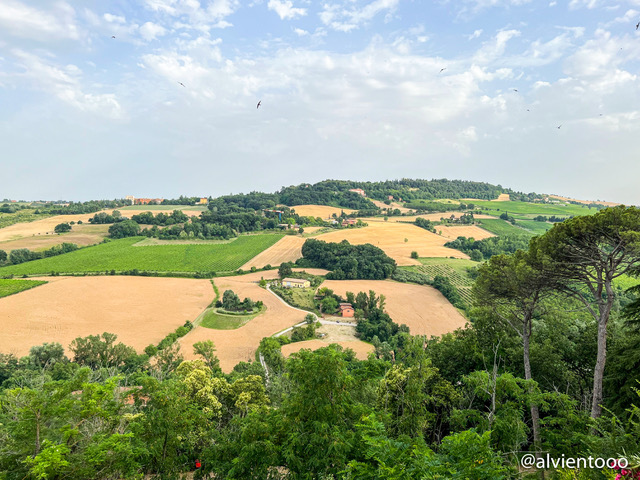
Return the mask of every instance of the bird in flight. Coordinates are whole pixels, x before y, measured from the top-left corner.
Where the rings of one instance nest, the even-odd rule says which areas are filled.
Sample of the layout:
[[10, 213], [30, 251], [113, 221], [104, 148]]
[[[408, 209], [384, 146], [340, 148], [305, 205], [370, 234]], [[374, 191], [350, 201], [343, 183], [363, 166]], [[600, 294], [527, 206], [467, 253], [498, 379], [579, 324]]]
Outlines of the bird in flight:
[[514, 92], [518, 92], [518, 90], [514, 88], [513, 90]]
[[560, 129], [562, 125], [562, 124], [556, 127], [558, 128], [556, 129]]
[[257, 110], [261, 105], [261, 100], [257, 103], [257, 108], [256, 106]]
[[639, 21], [636, 25], [636, 30], [638, 30], [640, 26], [640, 22]]
[[182, 82], [178, 82], [180, 85], [186, 88], [186, 87]]
[[114, 39], [117, 37], [113, 35], [112, 34], [111, 38]]
[[439, 72], [440, 73], [442, 73], [445, 69], [446, 71], [446, 67], [442, 68], [441, 68]]

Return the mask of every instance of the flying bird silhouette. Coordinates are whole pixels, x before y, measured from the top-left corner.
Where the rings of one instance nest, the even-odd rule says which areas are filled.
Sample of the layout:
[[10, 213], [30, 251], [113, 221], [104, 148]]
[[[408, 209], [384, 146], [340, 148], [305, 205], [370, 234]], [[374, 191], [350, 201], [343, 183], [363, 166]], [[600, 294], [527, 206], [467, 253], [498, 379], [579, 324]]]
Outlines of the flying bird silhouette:
[[114, 39], [117, 37], [113, 35], [112, 34], [111, 38]]
[[556, 127], [558, 128], [556, 129], [560, 129], [562, 125], [562, 124]]
[[640, 26], [640, 22], [639, 21], [636, 25], [636, 30], [638, 30]]
[[178, 82], [180, 85], [186, 88], [186, 87], [182, 82]]
[[441, 68], [439, 72], [440, 73], [442, 73], [445, 69], [446, 71], [446, 67], [442, 68]]
[[261, 100], [257, 103], [257, 108], [256, 106], [257, 110], [261, 105]]
[[518, 92], [518, 90], [517, 89], [513, 89], [514, 92]]

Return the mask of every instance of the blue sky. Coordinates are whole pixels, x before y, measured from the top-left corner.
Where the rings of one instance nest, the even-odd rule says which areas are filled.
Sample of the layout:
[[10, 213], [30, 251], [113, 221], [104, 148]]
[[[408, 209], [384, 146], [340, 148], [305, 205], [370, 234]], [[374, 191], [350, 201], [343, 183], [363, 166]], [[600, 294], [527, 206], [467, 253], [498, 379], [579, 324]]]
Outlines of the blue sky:
[[114, 0], [0, 0], [0, 198], [77, 200], [134, 196], [218, 195], [256, 190], [273, 191], [282, 186], [326, 179], [382, 180], [396, 178], [453, 178], [487, 181], [520, 190], [640, 204], [638, 145], [640, 141], [640, 29], [640, 0], [609, 1], [597, 0], [465, 0], [461, 1], [355, 0], [253, 0]]

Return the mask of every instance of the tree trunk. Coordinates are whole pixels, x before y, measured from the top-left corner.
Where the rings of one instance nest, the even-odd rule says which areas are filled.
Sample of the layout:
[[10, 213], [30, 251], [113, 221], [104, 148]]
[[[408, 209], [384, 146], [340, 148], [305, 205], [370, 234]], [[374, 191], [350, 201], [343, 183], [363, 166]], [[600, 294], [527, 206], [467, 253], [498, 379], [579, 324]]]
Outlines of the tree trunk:
[[606, 358], [606, 346], [607, 328], [608, 314], [605, 318], [600, 318], [598, 322], [597, 358], [594, 370], [593, 392], [591, 410], [591, 418], [595, 419], [600, 417], [602, 413], [603, 385], [603, 381]]
[[607, 326], [613, 304], [614, 294], [611, 284], [611, 280], [608, 278], [605, 280], [606, 302], [599, 302], [599, 308], [597, 350], [597, 355], [596, 364], [594, 370], [594, 376], [593, 391], [591, 411], [591, 418], [595, 419], [600, 417], [602, 413], [603, 387], [603, 381], [606, 358], [607, 336]]
[[[530, 346], [531, 324], [531, 318], [525, 320], [523, 331], [523, 352], [524, 360], [525, 380], [532, 380], [532, 376], [530, 362]], [[541, 449], [540, 428], [539, 422], [540, 424], [539, 410], [537, 405], [532, 404], [530, 410], [532, 421], [532, 425], [535, 454], [538, 459], [539, 457]], [[544, 480], [544, 472], [542, 469], [541, 474]]]

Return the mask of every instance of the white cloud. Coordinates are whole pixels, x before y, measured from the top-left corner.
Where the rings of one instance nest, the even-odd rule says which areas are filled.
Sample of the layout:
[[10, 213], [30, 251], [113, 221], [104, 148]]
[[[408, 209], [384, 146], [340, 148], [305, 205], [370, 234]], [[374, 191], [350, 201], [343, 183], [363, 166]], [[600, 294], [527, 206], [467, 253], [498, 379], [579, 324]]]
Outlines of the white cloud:
[[303, 29], [298, 28], [294, 28], [294, 32], [299, 36], [305, 36], [309, 35], [309, 32]]
[[482, 29], [476, 29], [472, 34], [468, 35], [467, 39], [468, 38], [470, 40], [480, 37], [482, 35], [483, 31]]
[[301, 8], [293, 7], [292, 1], [288, 0], [269, 0], [268, 5], [268, 9], [276, 12], [279, 17], [283, 20], [288, 19], [292, 19], [298, 16], [303, 16], [307, 14], [307, 10], [305, 8]]
[[141, 35], [146, 41], [150, 41], [154, 40], [159, 37], [165, 35], [168, 31], [163, 27], [151, 22], [147, 22], [141, 26], [139, 30]]
[[75, 65], [71, 64], [64, 66], [57, 65], [34, 54], [17, 49], [12, 51], [20, 66], [24, 69], [24, 73], [16, 74], [16, 80], [26, 81], [35, 89], [52, 93], [60, 100], [84, 112], [88, 112], [112, 119], [122, 119], [126, 117], [125, 113], [115, 95], [110, 93], [104, 94], [87, 93], [83, 91], [81, 84], [82, 71]]
[[106, 21], [110, 23], [115, 23], [124, 24], [127, 22], [126, 21], [125, 17], [116, 15], [113, 15], [109, 13], [104, 13], [103, 17]]
[[[359, 7], [355, 5], [349, 8], [338, 4], [323, 4], [323, 9], [320, 14], [320, 18], [323, 24], [336, 30], [340, 31], [347, 32], [357, 29], [364, 23], [371, 20], [380, 13], [386, 11], [388, 15], [395, 10], [400, 0], [375, 0], [367, 4]], [[350, 5], [356, 2], [349, 2]]]
[[569, 8], [572, 9], [577, 9], [582, 8], [593, 9], [600, 5], [601, 1], [599, 0], [571, 0], [569, 3]]
[[484, 42], [481, 48], [475, 53], [475, 62], [483, 64], [488, 64], [504, 54], [508, 41], [513, 38], [520, 36], [521, 32], [514, 29], [509, 30], [504, 30], [500, 31], [489, 41]]
[[0, 29], [19, 37], [47, 41], [62, 39], [71, 39], [75, 40], [79, 38], [79, 33], [74, 10], [71, 6], [64, 2], [55, 3], [51, 10], [46, 11], [28, 6], [17, 0], [1, 0], [0, 5]]
[[180, 20], [171, 25], [177, 28], [192, 29], [203, 31], [207, 31], [213, 28], [226, 28], [233, 25], [225, 19], [234, 13], [240, 5], [239, 0], [211, 0], [203, 7], [199, 0], [145, 0], [145, 4], [147, 8], [155, 12], [161, 13]]

